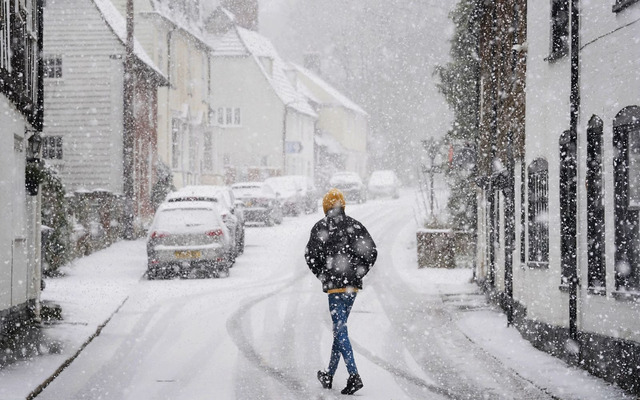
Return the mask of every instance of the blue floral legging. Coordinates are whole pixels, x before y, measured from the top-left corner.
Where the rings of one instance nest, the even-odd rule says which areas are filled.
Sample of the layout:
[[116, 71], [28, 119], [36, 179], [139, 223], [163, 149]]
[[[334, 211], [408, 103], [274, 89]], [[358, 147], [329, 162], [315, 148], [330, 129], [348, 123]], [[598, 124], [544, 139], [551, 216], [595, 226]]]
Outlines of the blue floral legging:
[[329, 308], [333, 324], [333, 342], [330, 361], [328, 370], [328, 374], [332, 376], [336, 373], [341, 354], [349, 374], [352, 375], [358, 373], [354, 358], [351, 344], [348, 335], [347, 324], [347, 320], [356, 297], [356, 293], [336, 293], [328, 295], [329, 301]]

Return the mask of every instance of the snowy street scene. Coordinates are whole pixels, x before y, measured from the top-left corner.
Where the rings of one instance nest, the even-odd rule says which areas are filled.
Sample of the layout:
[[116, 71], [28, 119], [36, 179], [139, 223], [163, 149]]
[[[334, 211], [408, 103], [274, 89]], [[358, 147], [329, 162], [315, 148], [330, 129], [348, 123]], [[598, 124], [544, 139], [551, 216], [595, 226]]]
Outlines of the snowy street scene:
[[640, 0], [45, 0], [0, 0], [0, 400], [277, 399], [497, 399], [611, 400], [640, 399]]
[[[59, 354], [50, 354], [37, 361], [19, 363], [3, 370], [0, 379], [0, 398], [24, 398], [68, 359], [78, 356], [36, 397], [44, 399], [136, 399], [265, 398], [269, 399], [338, 398], [348, 375], [341, 365], [335, 377], [337, 390], [322, 390], [315, 378], [315, 371], [326, 366], [331, 345], [331, 324], [326, 297], [304, 263], [303, 251], [309, 229], [321, 216], [319, 212], [299, 219], [288, 218], [275, 229], [257, 226], [248, 229], [245, 254], [238, 259], [227, 279], [182, 279], [149, 281], [145, 278], [146, 260], [143, 241], [121, 242], [65, 267], [66, 278], [48, 280], [44, 300], [55, 299], [65, 311], [65, 319], [46, 328], [44, 346], [60, 346]], [[473, 399], [477, 398], [580, 399], [606, 399], [631, 398], [608, 384], [545, 353], [537, 351], [512, 328], [507, 328], [504, 314], [487, 303], [476, 285], [472, 283], [470, 269], [438, 270], [417, 270], [416, 265], [412, 193], [404, 193], [400, 200], [381, 200], [346, 208], [349, 213], [367, 225], [379, 243], [379, 261], [366, 279], [366, 287], [357, 297], [348, 329], [365, 386], [358, 394], [370, 399]], [[77, 354], [89, 339], [90, 343]]]

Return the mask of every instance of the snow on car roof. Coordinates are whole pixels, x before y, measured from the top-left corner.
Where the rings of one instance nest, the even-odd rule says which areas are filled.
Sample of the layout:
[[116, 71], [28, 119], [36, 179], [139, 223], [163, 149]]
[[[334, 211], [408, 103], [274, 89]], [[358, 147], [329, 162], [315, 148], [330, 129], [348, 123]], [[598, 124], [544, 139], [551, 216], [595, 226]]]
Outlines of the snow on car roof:
[[158, 209], [158, 211], [168, 210], [183, 209], [205, 209], [218, 210], [218, 206], [213, 203], [209, 201], [190, 201], [186, 202], [170, 202], [162, 203]]
[[218, 201], [218, 197], [223, 188], [216, 186], [209, 186], [203, 185], [201, 186], [187, 186], [180, 189], [176, 191], [169, 193], [166, 198], [166, 201], [175, 201], [178, 199], [183, 199], [187, 198], [191, 200], [197, 200], [199, 199], [211, 201]]
[[239, 182], [241, 183], [236, 183], [231, 186], [232, 189], [249, 188], [261, 188], [266, 183], [262, 182]]

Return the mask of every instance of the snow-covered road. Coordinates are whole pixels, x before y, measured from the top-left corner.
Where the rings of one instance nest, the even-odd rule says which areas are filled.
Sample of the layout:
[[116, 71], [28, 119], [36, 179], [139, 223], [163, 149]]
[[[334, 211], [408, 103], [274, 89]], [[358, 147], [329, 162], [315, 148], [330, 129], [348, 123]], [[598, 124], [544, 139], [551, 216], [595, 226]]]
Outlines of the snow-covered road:
[[[60, 298], [67, 323], [93, 326], [87, 304], [109, 305], [112, 312], [122, 305], [96, 337], [36, 398], [43, 399], [336, 399], [348, 376], [342, 363], [334, 380], [334, 390], [322, 390], [315, 378], [316, 370], [326, 368], [332, 338], [327, 299], [315, 277], [308, 270], [302, 256], [310, 228], [321, 214], [286, 219], [281, 226], [247, 228], [247, 248], [226, 279], [186, 279], [146, 281], [142, 276], [146, 267], [143, 241], [121, 243], [71, 266], [69, 277], [51, 281], [48, 296], [63, 297], [64, 279], [74, 279], [86, 285], [86, 299]], [[621, 391], [530, 347], [513, 328], [506, 328], [504, 316], [486, 303], [476, 286], [470, 283], [471, 270], [417, 270], [415, 256], [414, 194], [407, 192], [398, 200], [383, 199], [348, 207], [346, 212], [365, 224], [378, 244], [380, 259], [365, 281], [365, 289], [358, 294], [348, 327], [365, 387], [356, 395], [369, 399], [548, 399], [613, 399], [625, 397]], [[11, 382], [11, 371], [0, 371], [0, 383]], [[15, 366], [16, 377], [30, 363]], [[65, 335], [54, 330], [51, 334], [65, 342]], [[94, 272], [84, 275], [77, 270], [82, 266]], [[103, 268], [109, 259], [114, 268]]]

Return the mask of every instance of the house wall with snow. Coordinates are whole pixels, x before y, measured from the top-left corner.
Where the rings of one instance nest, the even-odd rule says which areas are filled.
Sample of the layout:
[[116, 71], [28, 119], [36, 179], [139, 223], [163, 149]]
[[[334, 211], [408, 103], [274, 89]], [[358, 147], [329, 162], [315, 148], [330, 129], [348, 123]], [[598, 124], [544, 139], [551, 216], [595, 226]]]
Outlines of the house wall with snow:
[[[161, 162], [170, 167], [173, 174], [173, 183], [177, 187], [193, 184], [221, 184], [223, 179], [222, 157], [217, 137], [210, 122], [208, 98], [211, 87], [211, 78], [209, 74], [209, 50], [201, 35], [200, 20], [212, 5], [202, 3], [189, 8], [189, 14], [182, 4], [168, 1], [134, 0], [135, 35], [158, 68], [170, 79], [172, 85], [158, 89], [158, 155]], [[114, 3], [123, 17], [126, 12], [126, 0], [115, 0]]]
[[[46, 7], [44, 16], [48, 34], [44, 43], [45, 71], [45, 144], [49, 146], [44, 150], [48, 163], [57, 169], [68, 193], [78, 190], [107, 190], [115, 194], [123, 192], [124, 70], [126, 28], [124, 19], [110, 2], [105, 0], [66, 0], [53, 3]], [[133, 138], [133, 194], [134, 212], [139, 224], [144, 224], [153, 214], [150, 199], [151, 188], [155, 181], [157, 110], [157, 87], [167, 82], [137, 42], [134, 46], [133, 77], [133, 111], [134, 115]]]
[[[580, 64], [581, 98], [578, 138], [579, 194], [578, 204], [580, 219], [579, 256], [581, 291], [580, 313], [582, 330], [599, 335], [640, 343], [640, 322], [637, 317], [640, 313], [640, 258], [633, 248], [638, 249], [638, 225], [633, 222], [637, 220], [638, 210], [632, 204], [634, 182], [633, 165], [629, 165], [627, 186], [624, 195], [615, 188], [620, 179], [616, 174], [615, 162], [622, 161], [619, 157], [621, 152], [626, 152], [624, 159], [633, 161], [633, 149], [614, 146], [618, 127], [614, 126], [617, 117], [626, 110], [636, 107], [635, 120], [640, 121], [640, 27], [636, 22], [640, 17], [640, 4], [632, 5], [617, 12], [612, 11], [612, 5], [607, 2], [599, 2], [583, 8], [581, 23], [581, 60]], [[590, 247], [589, 225], [595, 223], [586, 217], [590, 210], [588, 205], [594, 196], [586, 190], [588, 177], [587, 150], [589, 146], [589, 123], [597, 119], [601, 121], [603, 205], [604, 209], [604, 227], [602, 248]], [[627, 127], [622, 137], [629, 144], [640, 137], [640, 122], [636, 122], [635, 127]], [[631, 244], [626, 246], [620, 244], [617, 230], [626, 223], [632, 233]], [[616, 206], [623, 196], [629, 196], [628, 204], [621, 206], [628, 218], [616, 217]], [[604, 262], [601, 267], [589, 259], [589, 253], [603, 251]], [[628, 269], [623, 267], [621, 250], [624, 246], [628, 249]], [[603, 268], [605, 282], [600, 282], [593, 270]]]
[[212, 49], [211, 76], [215, 84], [211, 94], [212, 116], [219, 135], [228, 182], [249, 179], [258, 179], [273, 175], [306, 175], [313, 178], [314, 170], [314, 151], [313, 136], [317, 116], [303, 95], [298, 92], [285, 71], [286, 66], [269, 40], [255, 32], [233, 25], [230, 20], [229, 25], [221, 33], [216, 27], [210, 27], [209, 43]]
[[[491, 166], [482, 177], [479, 192], [477, 274], [497, 297], [514, 323], [535, 346], [560, 356], [636, 394], [640, 394], [640, 322], [637, 318], [640, 311], [640, 134], [640, 44], [637, 39], [640, 35], [640, 3], [620, 1], [580, 4], [578, 43], [572, 42], [569, 2], [554, 1], [527, 8], [525, 145], [522, 159], [517, 159], [513, 169], [506, 168], [500, 153], [509, 148], [508, 143], [496, 142], [484, 165]], [[510, 127], [503, 124], [484, 124], [483, 118], [498, 114], [509, 105], [500, 94], [501, 71], [497, 71], [481, 94], [481, 107], [487, 102], [496, 113], [481, 113], [480, 125], [495, 137]], [[505, 21], [487, 37], [489, 43], [509, 42], [507, 27], [513, 22]], [[571, 66], [571, 46], [578, 49], [577, 69]], [[513, 259], [512, 292], [509, 292], [509, 258]], [[482, 65], [491, 64], [493, 56], [481, 53]], [[571, 79], [578, 82], [578, 97], [571, 94]], [[498, 61], [498, 66], [510, 62], [511, 54]], [[572, 126], [571, 107], [579, 111]], [[576, 171], [575, 192], [572, 186], [572, 171]], [[510, 195], [514, 200], [514, 213], [509, 207]], [[575, 145], [571, 135], [572, 127], [576, 127]], [[510, 233], [515, 240], [512, 246], [507, 243]], [[571, 280], [573, 268], [577, 271], [577, 280]], [[575, 302], [570, 296], [574, 287], [576, 291]], [[515, 226], [510, 227], [510, 213]], [[575, 216], [571, 204], [575, 200]]]
[[368, 130], [367, 113], [316, 74], [304, 68], [295, 66], [297, 79], [310, 91], [317, 103], [316, 108], [318, 115], [316, 126], [318, 130], [329, 134], [340, 143], [344, 150], [344, 170], [357, 172], [365, 179], [369, 171], [367, 165], [368, 157], [367, 148]]
[[61, 156], [52, 158], [47, 161], [56, 167], [68, 191], [100, 188], [116, 193], [123, 193], [122, 181], [123, 77], [124, 47], [106, 23], [96, 5], [91, 0], [65, 0], [52, 2], [45, 7], [44, 23], [47, 32], [44, 45], [44, 56], [52, 65], [52, 71], [45, 76], [45, 136], [60, 138]]
[[285, 173], [288, 175], [304, 175], [314, 179], [314, 142], [315, 124], [316, 118], [290, 109], [287, 113], [287, 121], [286, 125], [287, 137], [287, 141], [291, 143], [299, 143], [301, 146], [289, 146], [290, 150], [286, 155], [286, 164]]
[[[0, 214], [0, 246], [0, 259], [2, 263], [0, 267], [0, 333], [4, 330], [3, 318], [10, 312], [16, 311], [30, 300], [34, 300], [36, 296], [33, 292], [34, 256], [33, 248], [35, 241], [36, 230], [31, 225], [32, 216], [28, 212], [27, 204], [28, 198], [25, 192], [25, 168], [27, 137], [25, 133], [26, 129], [31, 129], [30, 125], [17, 110], [14, 104], [4, 96], [0, 94], [0, 155], [0, 203], [5, 211]], [[39, 285], [34, 286], [39, 289]]]
[[38, 317], [41, 272], [40, 265], [40, 196], [27, 195], [25, 187], [25, 169], [31, 157], [40, 157], [28, 151], [28, 139], [42, 128], [42, 76], [38, 68], [39, 55], [41, 50], [42, 28], [39, 17], [43, 11], [40, 1], [29, 0], [18, 2], [0, 2], [3, 11], [0, 15], [0, 98], [0, 203], [2, 207], [0, 214], [0, 288], [0, 337], [16, 329], [34, 316]]
[[229, 57], [213, 55], [211, 66], [211, 74], [215, 79], [217, 84], [211, 95], [211, 105], [216, 114], [215, 119], [226, 166], [233, 166], [240, 169], [254, 167], [265, 167], [283, 169], [284, 165], [283, 144], [283, 136], [285, 113], [285, 107], [265, 77], [261, 69], [252, 56]]
[[523, 280], [526, 284], [522, 291], [514, 292], [514, 298], [526, 306], [528, 318], [557, 326], [568, 326], [568, 294], [559, 289], [561, 284], [560, 229], [559, 176], [559, 139], [562, 133], [569, 129], [570, 62], [568, 54], [552, 60], [550, 45], [552, 40], [550, 29], [551, 2], [528, 7], [527, 18], [527, 42], [528, 46], [526, 82], [525, 167], [529, 168], [537, 160], [545, 160], [548, 164], [548, 199], [547, 214], [540, 216], [541, 220], [547, 218], [548, 234], [548, 260], [539, 263], [534, 259], [533, 250], [529, 248], [531, 231], [525, 230], [526, 239], [525, 243], [526, 265], [514, 270], [514, 281]]

